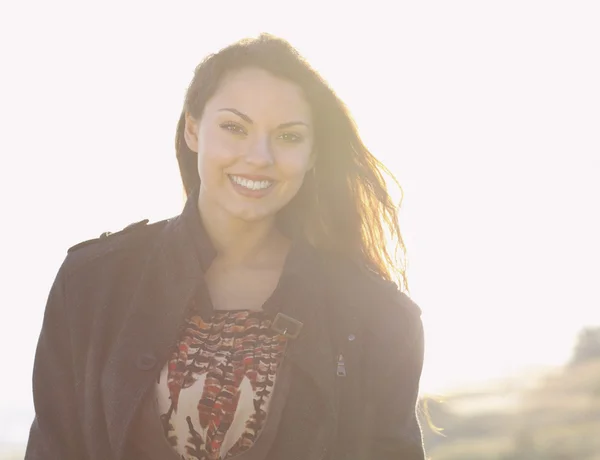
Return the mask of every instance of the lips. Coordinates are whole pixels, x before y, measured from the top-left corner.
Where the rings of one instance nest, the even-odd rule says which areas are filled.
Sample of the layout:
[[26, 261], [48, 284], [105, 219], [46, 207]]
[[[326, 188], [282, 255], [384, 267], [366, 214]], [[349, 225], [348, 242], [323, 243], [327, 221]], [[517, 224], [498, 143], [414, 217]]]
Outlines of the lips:
[[246, 177], [248, 176], [229, 175], [230, 180], [235, 184], [244, 188], [250, 191], [258, 191], [265, 190], [271, 187], [275, 182], [267, 178], [262, 177], [258, 176], [252, 178]]

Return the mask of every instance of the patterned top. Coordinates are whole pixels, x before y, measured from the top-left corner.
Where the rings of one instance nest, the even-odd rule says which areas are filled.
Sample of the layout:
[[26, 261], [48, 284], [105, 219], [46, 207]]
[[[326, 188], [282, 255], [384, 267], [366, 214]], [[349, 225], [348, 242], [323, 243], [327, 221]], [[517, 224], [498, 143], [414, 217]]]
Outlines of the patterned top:
[[275, 384], [277, 370], [284, 355], [287, 339], [271, 329], [272, 318], [264, 312], [236, 311], [219, 311], [206, 323], [199, 315], [188, 318], [175, 350], [162, 371], [156, 387], [157, 402], [164, 433], [170, 445], [181, 458], [187, 460], [223, 460], [246, 451], [252, 446], [264, 427]]

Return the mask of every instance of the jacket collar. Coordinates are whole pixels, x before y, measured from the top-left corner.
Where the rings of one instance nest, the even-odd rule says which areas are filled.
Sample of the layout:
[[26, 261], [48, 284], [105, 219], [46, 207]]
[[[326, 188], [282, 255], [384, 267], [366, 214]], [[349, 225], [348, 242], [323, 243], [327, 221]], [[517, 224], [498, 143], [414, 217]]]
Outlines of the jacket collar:
[[[302, 235], [293, 235], [292, 240], [292, 246], [286, 259], [278, 285], [273, 295], [262, 308], [272, 314], [288, 309], [290, 300], [302, 304], [313, 304], [315, 296], [321, 291], [322, 278], [317, 270], [320, 265], [320, 257], [316, 249], [312, 247]], [[179, 217], [186, 242], [182, 244], [192, 247], [203, 276], [218, 254], [203, 224], [197, 206], [199, 191], [195, 190], [188, 199], [182, 213]], [[209, 298], [200, 298], [196, 307], [201, 316], [210, 317], [213, 313], [212, 305]], [[293, 296], [288, 295], [291, 291], [295, 291]]]
[[[134, 291], [123, 326], [115, 338], [102, 375], [102, 400], [107, 423], [109, 439], [116, 460], [122, 460], [129, 430], [135, 415], [146, 394], [168, 358], [181, 330], [186, 313], [193, 307], [203, 315], [210, 316], [212, 310], [204, 283], [204, 272], [217, 254], [202, 225], [197, 208], [197, 193], [191, 194], [181, 215], [167, 222], [149, 254]], [[334, 415], [335, 353], [330, 338], [324, 276], [318, 252], [300, 237], [294, 240], [276, 291], [264, 308], [271, 313], [280, 312], [304, 323], [299, 337], [290, 343], [287, 357], [314, 379], [330, 412]]]

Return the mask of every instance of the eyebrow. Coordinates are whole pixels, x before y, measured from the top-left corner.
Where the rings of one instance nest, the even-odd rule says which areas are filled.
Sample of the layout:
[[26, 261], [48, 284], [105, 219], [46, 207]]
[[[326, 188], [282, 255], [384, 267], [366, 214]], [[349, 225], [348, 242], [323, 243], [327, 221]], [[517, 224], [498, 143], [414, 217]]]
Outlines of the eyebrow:
[[[235, 114], [250, 124], [253, 124], [253, 120], [247, 115], [233, 108], [223, 108], [218, 111], [227, 111]], [[287, 122], [279, 125], [278, 127], [279, 129], [286, 128], [296, 125], [302, 125], [307, 127], [310, 126], [306, 123], [301, 121], [290, 121], [292, 122]]]

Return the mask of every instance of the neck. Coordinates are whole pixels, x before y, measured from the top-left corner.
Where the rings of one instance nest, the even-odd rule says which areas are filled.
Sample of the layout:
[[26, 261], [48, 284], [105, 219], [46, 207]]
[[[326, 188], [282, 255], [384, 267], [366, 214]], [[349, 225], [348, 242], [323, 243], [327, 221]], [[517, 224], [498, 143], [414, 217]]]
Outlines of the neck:
[[274, 217], [254, 222], [248, 222], [234, 217], [203, 199], [203, 195], [201, 193], [198, 200], [198, 209], [205, 229], [218, 254], [219, 263], [227, 265], [259, 265], [268, 264], [275, 257], [279, 260], [278, 254], [286, 253], [289, 248], [289, 241], [276, 229]]

